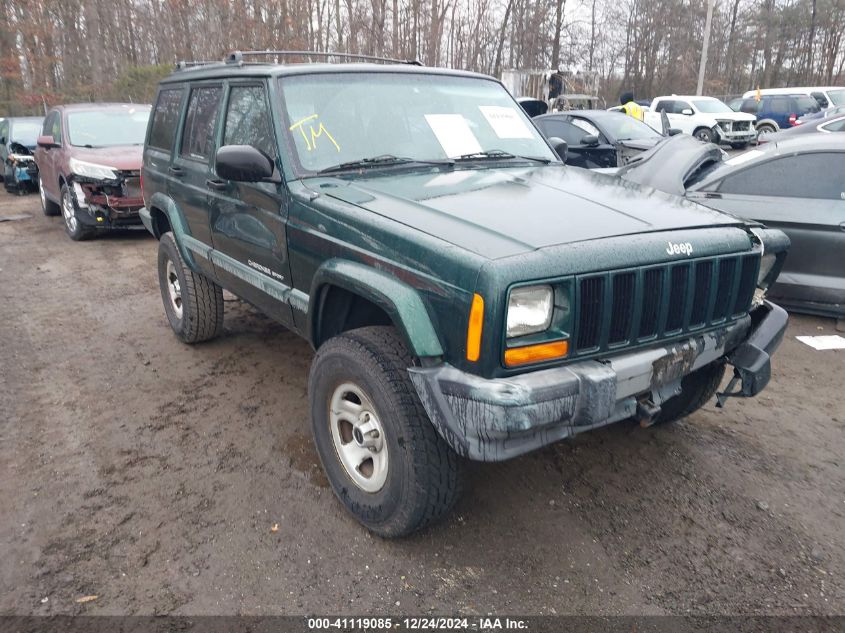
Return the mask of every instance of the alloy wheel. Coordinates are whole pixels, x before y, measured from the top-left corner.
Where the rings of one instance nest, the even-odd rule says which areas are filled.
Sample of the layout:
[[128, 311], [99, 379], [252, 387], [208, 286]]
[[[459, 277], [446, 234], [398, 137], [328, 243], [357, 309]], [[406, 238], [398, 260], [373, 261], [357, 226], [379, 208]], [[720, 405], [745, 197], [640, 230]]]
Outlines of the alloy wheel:
[[329, 415], [330, 429], [334, 447], [340, 462], [350, 479], [362, 490], [369, 493], [375, 493], [382, 489], [387, 478], [389, 462], [388, 450], [383, 428], [372, 401], [360, 386], [350, 382], [339, 385], [330, 398]]

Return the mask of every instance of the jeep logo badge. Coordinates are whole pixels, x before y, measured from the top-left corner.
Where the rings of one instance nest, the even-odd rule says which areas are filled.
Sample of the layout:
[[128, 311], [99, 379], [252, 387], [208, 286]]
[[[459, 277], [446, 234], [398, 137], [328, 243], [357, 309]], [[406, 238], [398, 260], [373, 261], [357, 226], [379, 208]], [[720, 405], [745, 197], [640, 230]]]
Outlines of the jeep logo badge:
[[676, 243], [668, 242], [668, 246], [666, 252], [670, 255], [674, 255], [683, 254], [691, 257], [693, 250], [692, 244], [688, 242], [684, 243]]

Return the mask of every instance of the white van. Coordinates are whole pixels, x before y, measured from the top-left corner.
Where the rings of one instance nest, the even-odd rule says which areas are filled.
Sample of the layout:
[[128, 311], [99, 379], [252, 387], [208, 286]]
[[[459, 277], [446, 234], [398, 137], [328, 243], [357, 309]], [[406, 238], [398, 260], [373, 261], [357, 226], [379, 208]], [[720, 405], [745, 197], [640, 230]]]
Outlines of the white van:
[[[807, 94], [813, 96], [818, 102], [822, 109], [829, 107], [841, 105], [845, 105], [845, 87], [827, 86], [818, 86], [814, 87], [799, 87], [773, 88], [763, 89], [759, 91], [761, 95], [778, 95]], [[750, 90], [743, 94], [743, 98], [752, 98], [757, 94], [757, 90]]]

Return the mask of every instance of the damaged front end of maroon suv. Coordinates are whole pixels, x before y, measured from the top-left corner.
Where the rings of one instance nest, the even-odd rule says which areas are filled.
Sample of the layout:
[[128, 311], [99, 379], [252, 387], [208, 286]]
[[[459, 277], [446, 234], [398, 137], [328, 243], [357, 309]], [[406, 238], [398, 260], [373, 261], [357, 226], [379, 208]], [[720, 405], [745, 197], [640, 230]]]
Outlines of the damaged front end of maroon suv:
[[103, 229], [140, 227], [139, 209], [144, 205], [140, 182], [143, 142], [151, 106], [135, 104], [76, 104], [55, 107], [46, 117], [36, 152], [42, 206], [47, 215], [63, 215], [68, 235], [75, 240], [84, 239]]

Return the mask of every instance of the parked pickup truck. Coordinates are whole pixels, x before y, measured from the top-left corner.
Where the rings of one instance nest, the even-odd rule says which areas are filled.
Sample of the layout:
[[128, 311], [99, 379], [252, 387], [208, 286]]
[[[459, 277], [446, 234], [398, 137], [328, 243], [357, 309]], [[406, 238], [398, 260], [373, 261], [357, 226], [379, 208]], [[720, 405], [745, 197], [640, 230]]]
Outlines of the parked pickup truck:
[[705, 142], [728, 143], [733, 147], [739, 149], [743, 148], [756, 139], [755, 115], [734, 111], [720, 100], [711, 97], [670, 95], [659, 97], [653, 100], [649, 110], [645, 114], [644, 121], [658, 131], [662, 131], [661, 116], [661, 109], [667, 113], [671, 127], [692, 135]]

